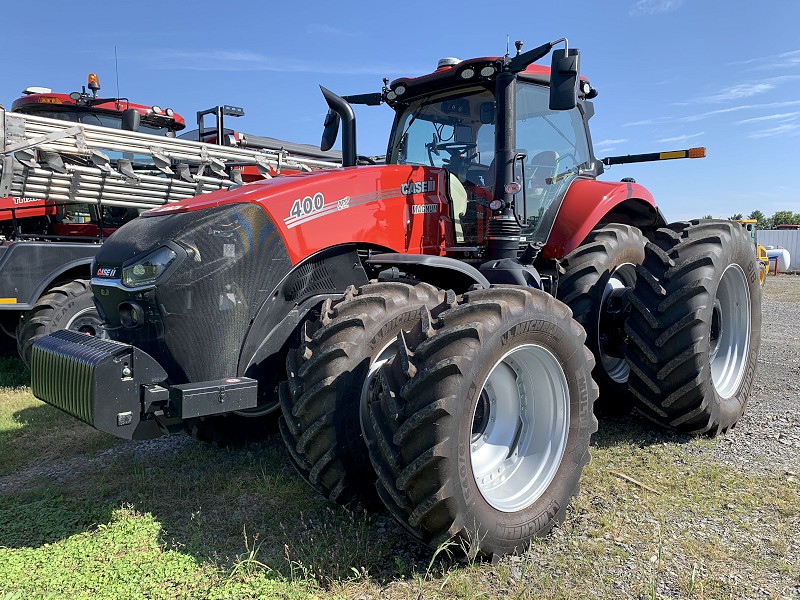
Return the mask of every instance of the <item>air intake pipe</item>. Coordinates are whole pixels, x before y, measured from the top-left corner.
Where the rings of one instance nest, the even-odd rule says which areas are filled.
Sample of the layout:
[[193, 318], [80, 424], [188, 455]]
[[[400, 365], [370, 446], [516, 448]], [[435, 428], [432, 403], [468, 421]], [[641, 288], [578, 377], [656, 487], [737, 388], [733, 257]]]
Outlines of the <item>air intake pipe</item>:
[[329, 111], [326, 117], [324, 130], [321, 145], [321, 150], [326, 151], [332, 147], [336, 139], [340, 121], [343, 125], [342, 130], [342, 167], [355, 166], [357, 163], [355, 115], [351, 105], [344, 99], [324, 87], [320, 86], [321, 91], [329, 107]]

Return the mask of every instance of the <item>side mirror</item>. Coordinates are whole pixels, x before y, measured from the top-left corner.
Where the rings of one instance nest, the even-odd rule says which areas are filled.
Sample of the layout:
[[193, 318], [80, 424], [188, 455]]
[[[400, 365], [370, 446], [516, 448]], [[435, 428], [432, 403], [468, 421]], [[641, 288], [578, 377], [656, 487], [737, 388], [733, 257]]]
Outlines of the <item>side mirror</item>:
[[578, 96], [579, 70], [579, 49], [564, 50], [560, 49], [552, 52], [549, 109], [554, 110], [568, 110], [576, 107]]
[[141, 115], [136, 109], [125, 109], [122, 114], [122, 119], [121, 128], [125, 130], [137, 132], [140, 129]]
[[320, 148], [323, 151], [327, 151], [332, 148], [337, 138], [341, 119], [339, 115], [331, 109], [329, 109], [325, 117], [324, 126]]

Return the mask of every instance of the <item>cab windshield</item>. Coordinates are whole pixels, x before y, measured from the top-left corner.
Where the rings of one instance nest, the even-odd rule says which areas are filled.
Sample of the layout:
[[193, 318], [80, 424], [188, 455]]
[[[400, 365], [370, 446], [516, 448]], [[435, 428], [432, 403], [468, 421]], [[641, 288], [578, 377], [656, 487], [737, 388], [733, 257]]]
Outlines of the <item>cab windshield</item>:
[[[493, 94], [487, 88], [476, 88], [434, 95], [412, 102], [398, 118], [389, 152], [389, 163], [444, 167], [463, 184], [467, 192], [468, 202], [485, 206], [493, 196], [495, 169], [494, 161], [496, 110]], [[515, 179], [524, 188], [517, 196], [516, 211], [521, 222], [524, 236], [530, 242], [544, 242], [549, 234], [556, 211], [570, 184], [585, 170], [592, 166], [583, 119], [578, 108], [565, 111], [550, 111], [549, 106], [549, 89], [544, 86], [518, 80], [516, 95], [516, 127], [517, 153], [526, 156], [515, 163]]]

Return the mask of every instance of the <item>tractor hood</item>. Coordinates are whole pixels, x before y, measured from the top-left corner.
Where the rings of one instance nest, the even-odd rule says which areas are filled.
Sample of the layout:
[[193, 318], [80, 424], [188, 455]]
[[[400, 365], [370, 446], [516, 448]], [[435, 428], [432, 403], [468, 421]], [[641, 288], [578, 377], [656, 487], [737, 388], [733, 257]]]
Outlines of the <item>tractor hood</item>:
[[[442, 240], [440, 219], [449, 219], [445, 170], [410, 166], [381, 166], [343, 169], [282, 177], [198, 197], [150, 211], [120, 228], [99, 249], [93, 267], [92, 285], [98, 307], [112, 338], [142, 348], [166, 369], [171, 384], [220, 379], [247, 368], [240, 365], [241, 346], [260, 311], [280, 301], [288, 305], [275, 311], [286, 313], [312, 293], [323, 294], [343, 291], [340, 280], [352, 281], [354, 269], [361, 269], [356, 249], [440, 254]], [[310, 267], [322, 255], [327, 256], [319, 264], [336, 265], [324, 274]], [[332, 262], [330, 252], [346, 258]]]
[[134, 220], [119, 229], [98, 251], [93, 268], [92, 286], [97, 306], [112, 339], [135, 345], [149, 354], [163, 366], [172, 384], [225, 378], [236, 373], [241, 344], [255, 314], [291, 268], [287, 250], [275, 225], [261, 208], [254, 204], [236, 203], [217, 207]]

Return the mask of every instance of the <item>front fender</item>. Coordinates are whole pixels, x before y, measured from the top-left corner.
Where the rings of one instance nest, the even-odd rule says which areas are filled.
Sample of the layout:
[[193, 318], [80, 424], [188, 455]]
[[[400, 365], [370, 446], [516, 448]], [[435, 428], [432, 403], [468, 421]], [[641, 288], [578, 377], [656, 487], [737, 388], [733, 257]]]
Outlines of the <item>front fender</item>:
[[543, 258], [560, 259], [579, 246], [589, 233], [599, 224], [605, 222], [618, 222], [644, 228], [658, 227], [664, 224], [651, 193], [641, 185], [631, 182], [609, 182], [586, 179], [582, 179], [573, 183], [564, 198], [552, 229], [542, 252]]

